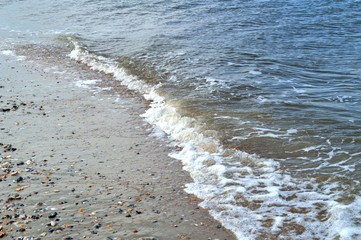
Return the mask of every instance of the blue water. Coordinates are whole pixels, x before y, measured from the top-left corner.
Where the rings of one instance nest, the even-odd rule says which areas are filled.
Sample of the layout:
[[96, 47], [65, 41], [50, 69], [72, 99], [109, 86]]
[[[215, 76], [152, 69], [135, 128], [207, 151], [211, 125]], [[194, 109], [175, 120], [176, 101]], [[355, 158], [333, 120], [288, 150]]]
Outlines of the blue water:
[[360, 239], [360, 224], [361, 136], [361, 1], [354, 0], [332, 1], [277, 0], [232, 1], [220, 0], [186, 1], [140, 1], [82, 0], [78, 1], [24, 0], [24, 1], [0, 1], [0, 38], [4, 46], [22, 46], [32, 44], [51, 46], [64, 45], [63, 52], [74, 50], [70, 56], [98, 70], [113, 74], [115, 79], [144, 95], [152, 104], [150, 110], [144, 114], [145, 120], [164, 131], [184, 150], [179, 154], [171, 154], [176, 158], [182, 160], [194, 179], [194, 183], [188, 185], [187, 190], [205, 200], [202, 206], [209, 209], [212, 215], [237, 234], [240, 239], [313, 239]]

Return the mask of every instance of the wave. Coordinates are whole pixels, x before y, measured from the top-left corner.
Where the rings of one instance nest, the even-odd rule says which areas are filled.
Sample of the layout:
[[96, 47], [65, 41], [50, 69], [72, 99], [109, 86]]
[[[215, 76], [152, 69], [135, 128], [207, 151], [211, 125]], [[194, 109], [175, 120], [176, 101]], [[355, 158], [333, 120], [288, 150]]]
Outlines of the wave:
[[171, 157], [182, 161], [185, 170], [189, 172], [194, 181], [186, 185], [186, 192], [194, 194], [202, 200], [201, 207], [208, 209], [212, 216], [223, 224], [227, 228], [234, 232], [238, 239], [270, 239], [274, 238], [291, 239], [313, 239], [317, 238], [326, 239], [334, 238], [345, 239], [354, 239], [361, 236], [357, 217], [361, 209], [361, 198], [353, 196], [352, 201], [347, 204], [339, 200], [342, 194], [342, 190], [336, 181], [319, 182], [315, 179], [301, 179], [293, 177], [283, 168], [280, 163], [271, 159], [267, 159], [223, 146], [218, 139], [202, 131], [202, 123], [193, 118], [181, 115], [158, 90], [162, 83], [151, 85], [129, 72], [113, 59], [101, 56], [90, 52], [72, 37], [68, 40], [74, 44], [74, 48], [68, 56], [87, 65], [93, 70], [113, 75], [115, 80], [119, 81], [130, 89], [142, 94], [150, 103], [150, 107], [142, 116], [150, 124], [166, 133], [181, 150], [170, 153]]

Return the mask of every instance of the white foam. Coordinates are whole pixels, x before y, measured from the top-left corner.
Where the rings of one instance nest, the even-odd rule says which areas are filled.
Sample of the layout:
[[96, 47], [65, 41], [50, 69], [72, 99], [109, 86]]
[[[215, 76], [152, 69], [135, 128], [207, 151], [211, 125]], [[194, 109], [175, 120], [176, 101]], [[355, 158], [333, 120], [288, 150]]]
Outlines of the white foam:
[[294, 92], [299, 93], [304, 93], [307, 91], [303, 89], [298, 89], [295, 87], [293, 87]]
[[330, 230], [329, 235], [330, 238], [334, 238], [339, 235], [341, 239], [348, 240], [361, 239], [361, 226], [354, 223], [353, 219], [359, 219], [361, 203], [361, 198], [357, 197], [351, 204], [347, 205], [340, 204], [337, 202], [333, 202], [330, 207], [330, 211], [331, 215], [330, 219], [328, 220], [329, 224], [333, 226]]
[[17, 56], [15, 52], [11, 50], [2, 50], [1, 53], [2, 54], [7, 56], [16, 57], [16, 60], [19, 61], [23, 61], [27, 58], [24, 56]]
[[26, 60], [26, 56], [17, 56], [17, 60], [19, 61], [23, 61]]
[[250, 74], [257, 75], [261, 75], [262, 73], [262, 72], [254, 70], [249, 71]]
[[75, 82], [75, 85], [82, 88], [89, 88], [91, 84], [92, 85], [93, 85], [100, 81], [101, 80], [95, 79], [93, 80], [80, 80]]
[[298, 130], [296, 129], [288, 129], [287, 132], [289, 134], [294, 134], [298, 132]]
[[4, 55], [11, 56], [15, 56], [15, 53], [13, 51], [9, 50], [4, 50], [0, 52]]

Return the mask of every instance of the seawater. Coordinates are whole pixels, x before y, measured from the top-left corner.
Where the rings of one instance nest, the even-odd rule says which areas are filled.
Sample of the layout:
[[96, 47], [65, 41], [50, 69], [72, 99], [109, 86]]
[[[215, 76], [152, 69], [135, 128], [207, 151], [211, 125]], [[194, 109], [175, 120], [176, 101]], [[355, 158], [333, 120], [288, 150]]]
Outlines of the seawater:
[[360, 36], [361, 2], [355, 0], [333, 1], [279, 1], [274, 0], [234, 1], [209, 0], [197, 1], [110, 1], [56, 1], [27, 0], [23, 1], [0, 1], [0, 33], [3, 54], [12, 54], [6, 46], [21, 47], [29, 44], [53, 46], [65, 45], [62, 49], [71, 59], [85, 63], [93, 70], [112, 74], [114, 79], [143, 95], [150, 103], [150, 108], [141, 116], [157, 129], [166, 133], [181, 150], [170, 153], [172, 157], [180, 160], [195, 181], [186, 186], [186, 191], [203, 199], [201, 206], [207, 208], [214, 217], [236, 234], [239, 239], [361, 239], [361, 202], [360, 197], [361, 159], [361, 73]]

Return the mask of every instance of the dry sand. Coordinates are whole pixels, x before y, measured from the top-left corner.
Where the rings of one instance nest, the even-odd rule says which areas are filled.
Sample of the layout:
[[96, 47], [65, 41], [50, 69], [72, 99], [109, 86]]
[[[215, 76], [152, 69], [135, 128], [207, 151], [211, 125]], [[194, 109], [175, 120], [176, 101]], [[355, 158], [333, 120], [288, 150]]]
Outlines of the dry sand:
[[[111, 81], [111, 77], [91, 71], [79, 63], [68, 61], [66, 56], [59, 54], [58, 59], [54, 59], [53, 53], [33, 49], [33, 54], [24, 61], [17, 61], [15, 56], [0, 55], [0, 148], [1, 152], [0, 203], [0, 238], [9, 239], [214, 239], [235, 239], [234, 235], [224, 228], [209, 215], [207, 211], [198, 207], [199, 200], [183, 191], [184, 184], [192, 181], [188, 174], [182, 170], [181, 163], [169, 157], [168, 153], [173, 150], [168, 147], [168, 143], [151, 135], [151, 126], [147, 125], [139, 116], [148, 105], [142, 98]], [[81, 85], [79, 81], [91, 79], [104, 80], [96, 85]]]

